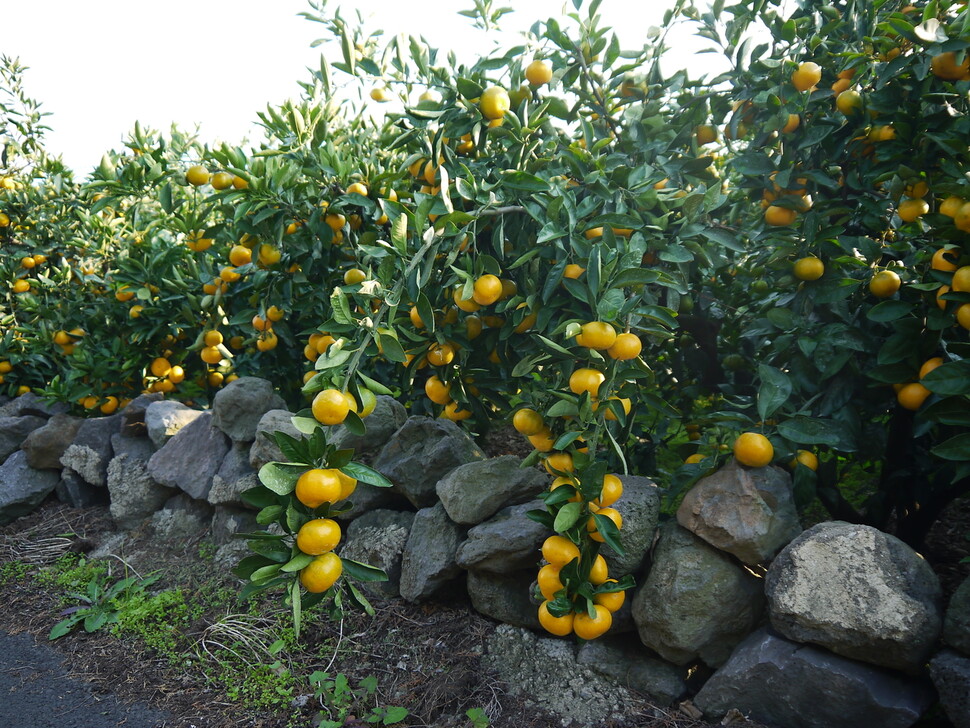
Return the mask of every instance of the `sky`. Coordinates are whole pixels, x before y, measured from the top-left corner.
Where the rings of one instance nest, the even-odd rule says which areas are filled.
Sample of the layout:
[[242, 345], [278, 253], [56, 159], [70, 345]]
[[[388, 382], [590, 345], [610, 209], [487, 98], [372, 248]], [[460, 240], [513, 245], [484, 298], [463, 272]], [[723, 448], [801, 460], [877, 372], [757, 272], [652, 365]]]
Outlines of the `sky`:
[[[52, 131], [47, 134], [47, 147], [84, 178], [108, 149], [119, 149], [137, 119], [145, 127], [167, 130], [173, 122], [190, 131], [199, 125], [200, 139], [208, 143], [254, 141], [262, 136], [253, 124], [257, 111], [301, 95], [296, 81], [308, 79], [307, 67], [318, 68], [322, 47], [312, 48], [311, 42], [326, 35], [325, 27], [297, 15], [311, 9], [306, 0], [236, 0], [230, 3], [211, 0], [168, 0], [164, 3], [100, 0], [84, 4], [73, 0], [42, 0], [35, 2], [5, 3], [3, 52], [29, 68], [23, 82], [28, 95], [40, 101]], [[519, 8], [501, 20], [505, 37], [475, 29], [456, 11], [472, 7], [472, 0], [329, 0], [327, 8], [359, 9], [372, 29], [424, 36], [433, 47], [455, 50], [461, 62], [488, 51], [498, 41], [511, 46], [536, 20], [562, 16], [574, 7], [563, 0], [495, 0], [495, 7], [507, 5]], [[628, 0], [603, 0], [600, 11], [604, 24], [615, 28], [623, 48], [638, 48], [648, 41], [649, 28], [659, 25], [672, 0], [632, 3]], [[672, 61], [682, 66], [691, 63], [690, 51], [700, 45], [686, 29], [672, 40], [683, 51]], [[330, 60], [339, 60], [335, 47], [327, 53]]]

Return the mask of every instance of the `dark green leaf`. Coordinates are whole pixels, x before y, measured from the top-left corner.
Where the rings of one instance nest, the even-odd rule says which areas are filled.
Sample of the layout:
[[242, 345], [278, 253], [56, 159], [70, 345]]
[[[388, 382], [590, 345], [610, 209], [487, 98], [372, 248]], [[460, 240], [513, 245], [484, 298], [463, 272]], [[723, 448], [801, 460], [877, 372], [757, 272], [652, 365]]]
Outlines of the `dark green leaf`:
[[932, 454], [942, 459], [954, 461], [963, 461], [970, 460], [970, 433], [964, 433], [950, 438], [935, 447], [931, 449]]
[[925, 387], [936, 394], [943, 396], [949, 396], [970, 394], [970, 360], [964, 360], [945, 363], [934, 369], [920, 380]]
[[369, 582], [381, 582], [389, 580], [386, 574], [382, 569], [348, 559], [342, 559], [343, 569], [343, 573], [358, 581]]
[[761, 383], [757, 398], [757, 407], [760, 420], [765, 420], [779, 409], [788, 399], [792, 391], [792, 383], [788, 376], [783, 372], [775, 368], [762, 364], [758, 368], [758, 372]]
[[904, 301], [892, 300], [888, 300], [879, 303], [871, 308], [867, 314], [868, 319], [875, 322], [888, 322], [896, 320], [906, 315], [912, 310], [912, 306]]

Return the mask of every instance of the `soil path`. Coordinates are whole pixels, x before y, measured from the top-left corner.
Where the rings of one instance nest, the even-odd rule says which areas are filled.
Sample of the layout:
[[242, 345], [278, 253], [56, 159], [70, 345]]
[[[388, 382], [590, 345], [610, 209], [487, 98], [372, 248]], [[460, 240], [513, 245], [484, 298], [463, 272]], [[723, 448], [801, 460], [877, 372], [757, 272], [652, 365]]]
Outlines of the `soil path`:
[[111, 695], [96, 695], [87, 683], [69, 676], [61, 653], [26, 634], [11, 635], [0, 631], [0, 726], [12, 728], [107, 728], [157, 728], [169, 720], [169, 716], [142, 703], [124, 704]]

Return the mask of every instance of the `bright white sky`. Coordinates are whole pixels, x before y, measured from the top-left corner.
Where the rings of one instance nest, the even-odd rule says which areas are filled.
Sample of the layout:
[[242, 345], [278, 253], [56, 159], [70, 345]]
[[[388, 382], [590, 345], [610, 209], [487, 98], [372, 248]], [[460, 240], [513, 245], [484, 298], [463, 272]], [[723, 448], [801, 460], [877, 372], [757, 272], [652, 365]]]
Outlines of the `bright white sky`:
[[[137, 119], [146, 127], [167, 130], [172, 122], [188, 130], [199, 124], [202, 141], [239, 143], [246, 137], [260, 139], [259, 131], [252, 125], [256, 111], [299, 95], [298, 80], [307, 80], [307, 67], [319, 68], [320, 47], [310, 48], [311, 41], [326, 36], [324, 27], [296, 15], [311, 9], [305, 0], [168, 0], [163, 3], [126, 0], [45, 0], [41, 2], [6, 2], [3, 14], [4, 38], [2, 52], [29, 67], [24, 88], [50, 112], [47, 149], [63, 158], [83, 178], [99, 162], [104, 150], [118, 149]], [[494, 3], [520, 7], [503, 18], [504, 40], [476, 29], [456, 11], [472, 7], [473, 0], [330, 0], [329, 7], [359, 8], [373, 29], [424, 36], [433, 47], [455, 50], [461, 62], [488, 51], [498, 38], [504, 46], [519, 42], [516, 34], [540, 19], [563, 16], [574, 7], [565, 0], [510, 0]], [[672, 0], [633, 3], [628, 0], [604, 0], [600, 9], [604, 24], [616, 28], [623, 48], [637, 48], [648, 42], [647, 29], [659, 25]], [[685, 29], [673, 36], [673, 46], [685, 49], [673, 62], [679, 67], [691, 64], [689, 48], [702, 47]], [[327, 58], [339, 61], [339, 48], [330, 48]], [[703, 63], [708, 64], [715, 56], [705, 55]]]

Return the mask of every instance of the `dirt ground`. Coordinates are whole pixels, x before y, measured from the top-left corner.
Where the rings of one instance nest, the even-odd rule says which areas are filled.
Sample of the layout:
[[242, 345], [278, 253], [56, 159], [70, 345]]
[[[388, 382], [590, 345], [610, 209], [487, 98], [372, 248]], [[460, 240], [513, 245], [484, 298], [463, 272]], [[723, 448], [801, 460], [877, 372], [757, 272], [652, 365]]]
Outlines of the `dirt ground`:
[[[480, 708], [494, 728], [560, 728], [569, 723], [527, 704], [480, 664], [486, 640], [497, 624], [477, 614], [457, 591], [427, 605], [411, 605], [402, 601], [373, 599], [375, 617], [350, 611], [341, 623], [318, 617], [305, 626], [298, 650], [288, 650], [284, 662], [306, 676], [315, 670], [346, 675], [352, 686], [369, 675], [377, 678], [376, 704], [404, 706], [410, 713], [401, 726], [469, 726], [466, 710]], [[104, 630], [88, 634], [81, 629], [51, 644], [66, 656], [71, 674], [91, 683], [97, 693], [112, 694], [126, 701], [140, 701], [174, 716], [157, 728], [284, 728], [290, 726], [314, 726], [326, 712], [312, 694], [297, 695], [293, 705], [284, 710], [243, 709], [222, 686], [207, 678], [203, 663], [207, 647], [220, 643], [214, 625], [225, 624], [227, 605], [198, 616], [185, 636], [200, 657], [193, 662], [174, 666], [135, 641], [114, 636]], [[51, 563], [66, 551], [89, 551], [114, 531], [105, 508], [75, 509], [50, 501], [33, 514], [0, 529], [0, 561], [26, 560], [36, 564]], [[135, 536], [124, 545], [125, 561], [141, 574], [160, 569], [164, 576], [152, 589], [180, 586], [186, 594], [223, 587], [238, 590], [240, 581], [199, 554], [207, 549], [204, 541], [186, 543], [176, 550], [159, 547], [147, 535]], [[62, 607], [54, 595], [28, 578], [0, 582], [0, 630], [12, 634], [27, 633], [44, 642]], [[605, 728], [701, 728], [711, 724], [688, 717], [677, 708], [659, 709], [644, 698], [631, 715], [602, 723]], [[260, 651], [289, 620], [289, 614], [268, 600], [254, 619], [243, 604], [234, 606], [242, 623], [263, 635], [254, 641], [252, 660], [274, 661]], [[365, 726], [348, 715], [346, 726]], [[731, 725], [756, 726], [744, 720]]]
[[[290, 620], [276, 600], [265, 600], [257, 612], [231, 601], [214, 604], [197, 615], [181, 640], [194, 657], [177, 665], [145, 648], [139, 641], [114, 636], [104, 630], [88, 634], [80, 630], [52, 644], [66, 656], [71, 674], [89, 682], [97, 693], [112, 694], [125, 701], [139, 701], [173, 716], [158, 728], [279, 728], [316, 725], [328, 712], [310, 690], [299, 691], [285, 709], [245, 708], [227, 692], [226, 686], [212, 680], [207, 655], [226, 640], [227, 612], [236, 614], [238, 628], [250, 635], [241, 659], [269, 664], [278, 659], [277, 670], [288, 668], [304, 676], [316, 671], [346, 675], [352, 686], [370, 675], [377, 679], [376, 705], [401, 705], [409, 711], [401, 726], [472, 726], [465, 711], [480, 708], [494, 728], [562, 728], [567, 723], [528, 704], [481, 665], [486, 639], [498, 625], [472, 611], [467, 599], [458, 590], [428, 605], [412, 605], [399, 600], [374, 600], [375, 617], [350, 611], [341, 622], [321, 617], [308, 620], [299, 646], [271, 657], [267, 648]], [[37, 512], [0, 529], [0, 562], [51, 563], [66, 551], [90, 551], [115, 531], [105, 508], [74, 509], [49, 500]], [[228, 595], [237, 592], [241, 583], [211, 559], [213, 547], [201, 539], [166, 549], [153, 542], [149, 534], [134, 533], [123, 547], [125, 566], [142, 574], [158, 570], [164, 575], [151, 589], [181, 587], [187, 598], [223, 589]], [[0, 632], [32, 634], [43, 642], [63, 607], [50, 591], [28, 578], [0, 581]], [[947, 598], [970, 571], [970, 564], [960, 563], [969, 554], [970, 502], [955, 503], [931, 534], [924, 554], [940, 573]], [[677, 707], [661, 710], [643, 698], [629, 715], [602, 723], [603, 728], [698, 728], [712, 725], [692, 718]], [[757, 725], [738, 716], [726, 725], [753, 727]], [[365, 726], [348, 715], [345, 726]], [[920, 725], [947, 725], [930, 718]]]

